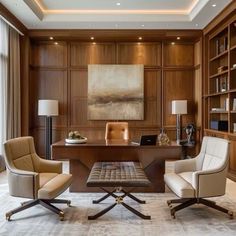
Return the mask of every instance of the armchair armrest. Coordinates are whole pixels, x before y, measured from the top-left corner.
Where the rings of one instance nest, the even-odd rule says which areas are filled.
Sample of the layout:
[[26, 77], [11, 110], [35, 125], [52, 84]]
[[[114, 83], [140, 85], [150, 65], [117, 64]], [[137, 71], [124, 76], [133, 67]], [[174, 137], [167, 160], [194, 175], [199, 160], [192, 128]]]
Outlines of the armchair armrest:
[[226, 169], [219, 169], [203, 170], [194, 172], [192, 176], [192, 183], [194, 188], [196, 189], [197, 197], [209, 197], [220, 196], [225, 194], [226, 183], [227, 167], [224, 168]]
[[58, 161], [50, 160], [46, 160], [41, 158], [35, 154], [37, 156], [34, 158], [35, 164], [35, 170], [40, 173], [44, 172], [51, 173], [58, 173], [58, 174], [62, 173], [62, 162]]
[[20, 170], [20, 169], [19, 169], [12, 168], [8, 169], [8, 175], [9, 189], [10, 195], [20, 197], [30, 198], [33, 199], [37, 199], [37, 197], [39, 186], [39, 177], [38, 173], [29, 171]]
[[174, 168], [174, 172], [177, 173], [185, 172], [194, 171], [196, 170], [196, 159], [194, 158], [195, 159], [180, 160], [175, 162]]

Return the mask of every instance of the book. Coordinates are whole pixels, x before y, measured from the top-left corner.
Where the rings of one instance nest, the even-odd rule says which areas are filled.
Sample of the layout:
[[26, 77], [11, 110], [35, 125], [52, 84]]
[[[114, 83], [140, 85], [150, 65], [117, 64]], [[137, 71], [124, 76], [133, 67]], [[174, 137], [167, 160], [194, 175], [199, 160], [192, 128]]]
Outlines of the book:
[[225, 92], [227, 88], [227, 77], [223, 77], [219, 80], [221, 80], [220, 83], [220, 90], [221, 92]]
[[236, 111], [236, 98], [234, 98], [233, 101], [233, 106], [232, 110], [235, 111]]
[[225, 101], [225, 111], [229, 111], [229, 98], [226, 98]]
[[216, 78], [215, 81], [215, 86], [216, 84], [215, 88], [216, 90], [215, 89], [216, 93], [220, 92], [219, 87], [219, 78]]

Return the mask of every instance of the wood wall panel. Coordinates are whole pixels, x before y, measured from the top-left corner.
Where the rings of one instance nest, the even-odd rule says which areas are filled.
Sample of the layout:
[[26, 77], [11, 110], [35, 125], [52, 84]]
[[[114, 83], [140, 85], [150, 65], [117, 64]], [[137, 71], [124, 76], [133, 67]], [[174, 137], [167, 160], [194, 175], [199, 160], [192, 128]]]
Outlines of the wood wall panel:
[[59, 42], [58, 46], [51, 42], [44, 42], [46, 43], [33, 44], [33, 45], [31, 49], [31, 58], [30, 56], [31, 65], [45, 67], [55, 67], [53, 68], [62, 67], [67, 67], [67, 44], [63, 42]]
[[[89, 138], [104, 138], [106, 121], [95, 121], [87, 119], [87, 101], [88, 77], [87, 64], [144, 64], [144, 120], [140, 121], [129, 121], [130, 133], [131, 138], [137, 138], [143, 134], [158, 134], [163, 123], [168, 135], [175, 140], [175, 131], [176, 117], [170, 113], [171, 100], [178, 99], [188, 99], [189, 114], [183, 117], [183, 125], [191, 122], [195, 123], [193, 114], [195, 103], [197, 103], [193, 87], [195, 83], [194, 77], [199, 75], [194, 73], [194, 44], [184, 44], [176, 45], [162, 44], [158, 42], [146, 43], [125, 43], [121, 42], [105, 43], [98, 43], [94, 45], [90, 42], [72, 42], [69, 40], [55, 45], [50, 42], [47, 43], [43, 41], [31, 42], [30, 90], [30, 119], [31, 123], [30, 127], [39, 149], [44, 149], [44, 119], [37, 116], [37, 105], [38, 99], [58, 99], [60, 106], [60, 117], [53, 117], [54, 141], [65, 138], [70, 130], [77, 130], [83, 135]], [[164, 60], [162, 62], [162, 53]]]
[[164, 74], [163, 84], [164, 90], [163, 95], [164, 117], [164, 125], [167, 126], [172, 126], [176, 124], [176, 115], [172, 115], [171, 112], [171, 101], [174, 100], [187, 100], [188, 102], [188, 114], [182, 116], [182, 120], [183, 124], [191, 123], [195, 123], [194, 120], [193, 102], [194, 96], [194, 74], [192, 70], [184, 70], [182, 71], [165, 71]]
[[194, 62], [194, 48], [192, 44], [174, 44], [176, 45], [169, 44], [165, 44], [164, 47], [164, 66], [193, 66]]
[[119, 43], [118, 46], [118, 64], [143, 64], [146, 66], [161, 66], [161, 44], [159, 43], [140, 43], [142, 44], [136, 43]]
[[32, 123], [33, 126], [45, 126], [44, 117], [38, 117], [38, 99], [54, 99], [59, 101], [59, 116], [53, 118], [53, 126], [59, 126], [67, 127], [67, 71], [61, 70], [44, 70], [32, 69], [30, 75], [30, 103]]
[[81, 66], [86, 66], [89, 64], [115, 64], [116, 56], [115, 58], [116, 48], [114, 43], [95, 43], [97, 44], [89, 43], [71, 43], [71, 51], [70, 49], [71, 55], [71, 65], [72, 67]]

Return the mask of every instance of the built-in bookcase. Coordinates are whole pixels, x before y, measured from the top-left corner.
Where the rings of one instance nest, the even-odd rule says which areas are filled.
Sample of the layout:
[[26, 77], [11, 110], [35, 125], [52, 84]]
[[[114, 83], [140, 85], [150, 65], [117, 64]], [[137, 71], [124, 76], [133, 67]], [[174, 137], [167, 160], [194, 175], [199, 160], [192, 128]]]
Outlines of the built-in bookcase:
[[205, 135], [223, 138], [230, 140], [230, 160], [228, 172], [228, 177], [236, 181], [236, 18], [235, 14], [233, 14], [224, 20], [205, 35], [205, 54], [204, 52], [205, 60], [205, 75], [203, 78], [203, 99], [204, 133]]

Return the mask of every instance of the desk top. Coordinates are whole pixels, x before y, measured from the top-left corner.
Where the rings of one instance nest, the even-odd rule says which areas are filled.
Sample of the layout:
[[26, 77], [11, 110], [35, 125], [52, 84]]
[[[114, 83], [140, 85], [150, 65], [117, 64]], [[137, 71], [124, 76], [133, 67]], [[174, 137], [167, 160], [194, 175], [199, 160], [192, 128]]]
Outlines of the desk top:
[[153, 145], [141, 145], [133, 143], [132, 140], [94, 140], [89, 139], [86, 143], [80, 144], [70, 144], [65, 142], [65, 140], [62, 140], [53, 144], [52, 143], [52, 147], [63, 147], [67, 148], [74, 147], [79, 148], [98, 147], [113, 147], [132, 148], [146, 148], [153, 149], [151, 148], [165, 149], [169, 148], [168, 149], [181, 147], [181, 145], [179, 145], [175, 142], [171, 142], [170, 145], [164, 145], [160, 146], [159, 144]]

